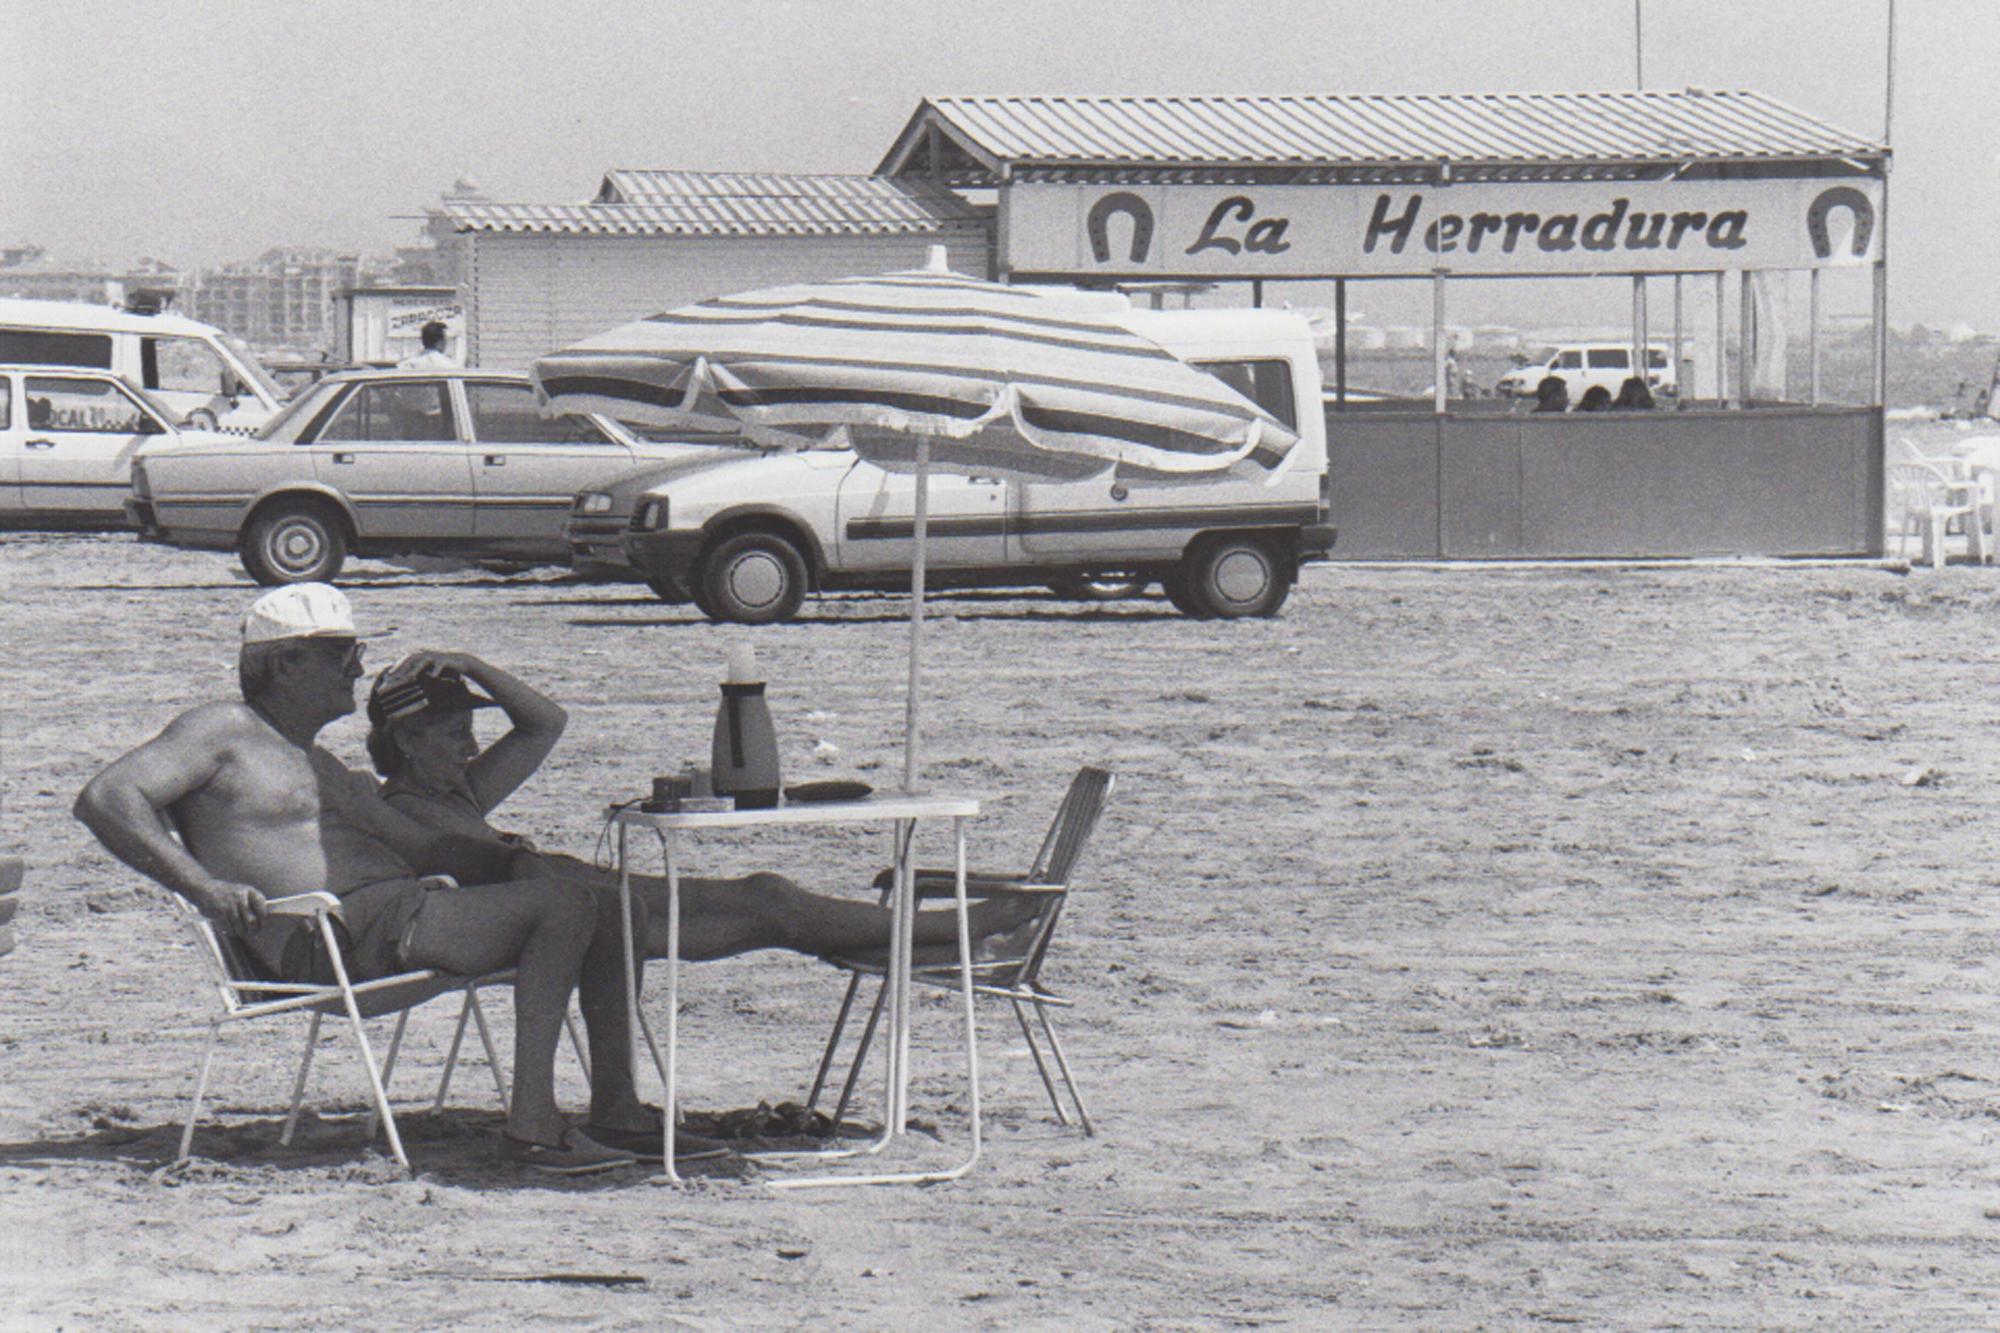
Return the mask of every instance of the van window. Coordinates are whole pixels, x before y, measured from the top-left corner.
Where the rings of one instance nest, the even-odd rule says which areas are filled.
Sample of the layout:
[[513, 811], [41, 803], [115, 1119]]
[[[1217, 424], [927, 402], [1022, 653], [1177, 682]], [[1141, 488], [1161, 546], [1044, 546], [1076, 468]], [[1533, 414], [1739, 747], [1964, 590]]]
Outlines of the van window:
[[155, 418], [115, 384], [108, 381], [30, 376], [24, 382], [30, 428], [58, 433], [156, 434], [163, 430]]
[[1290, 429], [1296, 431], [1298, 426], [1291, 365], [1285, 359], [1262, 359], [1258, 360], [1236, 360], [1200, 361], [1193, 363], [1221, 379], [1233, 389], [1255, 403]]
[[1588, 365], [1594, 369], [1624, 369], [1630, 366], [1630, 358], [1626, 348], [1593, 348], [1588, 350]]
[[540, 414], [532, 389], [524, 385], [469, 381], [466, 387], [475, 440], [483, 444], [605, 444], [611, 442], [591, 420], [571, 413], [553, 419]]
[[5, 430], [11, 427], [11, 383], [4, 379], [0, 379], [0, 430]]
[[110, 335], [11, 328], [0, 328], [0, 361], [30, 364], [75, 366], [88, 368], [109, 369], [112, 365], [112, 341]]
[[457, 440], [446, 383], [438, 381], [370, 383], [357, 387], [318, 434], [314, 442], [404, 442], [411, 443], [452, 442]]
[[1582, 357], [1580, 351], [1573, 349], [1561, 352], [1555, 363], [1556, 368], [1570, 370], [1580, 369], [1582, 365]]
[[141, 383], [146, 389], [233, 395], [242, 392], [237, 378], [213, 347], [199, 338], [179, 336], [147, 336], [141, 339]]
[[1664, 369], [1668, 363], [1664, 349], [1649, 348], [1647, 355], [1647, 364], [1650, 369]]

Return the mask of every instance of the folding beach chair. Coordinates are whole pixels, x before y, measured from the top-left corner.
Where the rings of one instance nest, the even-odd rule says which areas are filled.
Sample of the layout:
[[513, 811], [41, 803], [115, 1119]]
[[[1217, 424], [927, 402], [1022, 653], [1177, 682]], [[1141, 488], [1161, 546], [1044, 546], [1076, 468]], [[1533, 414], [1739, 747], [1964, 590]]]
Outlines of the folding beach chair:
[[11, 953], [16, 945], [13, 924], [19, 901], [18, 891], [23, 877], [24, 864], [21, 858], [14, 856], [0, 856], [0, 957]]
[[[333, 924], [339, 914], [339, 899], [330, 893], [314, 892], [266, 901], [267, 912], [311, 917], [325, 944], [336, 978], [330, 984], [273, 980], [239, 939], [219, 929], [178, 895], [169, 895], [191, 927], [220, 999], [218, 1009], [211, 1015], [197, 1087], [182, 1134], [176, 1161], [187, 1159], [208, 1084], [216, 1044], [223, 1025], [303, 1011], [311, 1017], [280, 1144], [292, 1143], [323, 1017], [344, 1016], [351, 1023], [367, 1075], [372, 1106], [366, 1134], [372, 1141], [379, 1120], [394, 1156], [406, 1170], [410, 1166], [386, 1094], [411, 1009], [448, 991], [463, 993], [463, 1002], [433, 1110], [442, 1107], [456, 1063], [468, 1017], [476, 1021], [503, 1112], [508, 1108], [508, 1090], [478, 993], [483, 988], [513, 983], [513, 970], [470, 977], [423, 969], [356, 983], [350, 978]], [[378, 1069], [363, 1020], [391, 1013], [399, 1015], [384, 1064]], [[585, 1059], [583, 1046], [569, 1016], [564, 1019], [580, 1060]]]
[[[977, 944], [973, 964], [974, 995], [1009, 1000], [1060, 1124], [1071, 1123], [1028, 1018], [1027, 1007], [1033, 1008], [1085, 1134], [1095, 1136], [1092, 1124], [1049, 1015], [1051, 1008], [1071, 1008], [1074, 1002], [1047, 990], [1039, 973], [1064, 906], [1078, 860], [1098, 822], [1116, 779], [1106, 770], [1086, 766], [1076, 774], [1030, 869], [1018, 874], [967, 873], [969, 896], [1033, 895], [1042, 899], [1039, 909], [1022, 927]], [[863, 977], [876, 977], [879, 987], [833, 1115], [836, 1127], [843, 1118], [882, 1013], [886, 987], [880, 984], [886, 969], [882, 958], [842, 957], [824, 960], [851, 974], [806, 1104], [812, 1110], [820, 1097]], [[916, 870], [917, 899], [954, 896], [955, 872], [948, 869]], [[911, 972], [915, 983], [955, 991], [960, 985], [958, 963], [918, 965]], [[875, 883], [886, 892], [891, 872], [885, 871]], [[996, 954], [981, 955], [998, 945]]]

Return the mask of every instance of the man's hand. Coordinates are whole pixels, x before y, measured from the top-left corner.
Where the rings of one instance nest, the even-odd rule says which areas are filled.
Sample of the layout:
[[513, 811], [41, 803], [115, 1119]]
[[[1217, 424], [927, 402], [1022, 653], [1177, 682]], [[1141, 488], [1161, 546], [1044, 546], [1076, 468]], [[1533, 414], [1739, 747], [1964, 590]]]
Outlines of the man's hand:
[[266, 901], [261, 892], [249, 885], [221, 881], [211, 888], [197, 905], [204, 915], [240, 936], [246, 936], [263, 922], [266, 910]]

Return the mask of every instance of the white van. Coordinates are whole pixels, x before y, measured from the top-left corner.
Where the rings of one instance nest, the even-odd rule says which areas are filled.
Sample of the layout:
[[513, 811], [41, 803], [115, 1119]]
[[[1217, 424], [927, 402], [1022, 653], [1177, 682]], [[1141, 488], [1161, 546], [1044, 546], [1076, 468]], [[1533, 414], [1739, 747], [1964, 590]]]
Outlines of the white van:
[[[1328, 558], [1336, 536], [1328, 520], [1326, 433], [1320, 367], [1310, 328], [1298, 315], [1272, 310], [1127, 311], [1123, 322], [1234, 387], [1300, 435], [1288, 469], [1272, 481], [1222, 477], [1162, 485], [1131, 485], [1110, 473], [1080, 483], [1024, 482], [943, 471], [929, 480], [927, 559], [931, 587], [1046, 585], [1062, 591], [1118, 583], [1128, 590], [1159, 580], [1173, 605], [1192, 617], [1274, 616], [1285, 601], [1301, 564]], [[633, 479], [578, 494], [568, 527], [573, 557], [595, 566], [627, 564], [668, 601], [690, 600], [713, 620], [760, 624], [790, 620], [810, 591], [908, 589], [913, 552], [914, 477], [862, 461], [849, 449], [825, 447], [765, 456], [729, 449], [664, 468], [636, 491]], [[611, 559], [604, 546], [622, 536], [623, 560]]]
[[110, 370], [142, 386], [189, 428], [251, 435], [276, 413], [286, 394], [243, 343], [214, 326], [170, 314], [144, 314], [101, 305], [0, 297], [0, 363], [31, 364]]
[[[1505, 373], [1495, 386], [1499, 395], [1533, 398], [1542, 379], [1553, 376], [1565, 382], [1570, 403], [1578, 401], [1589, 387], [1600, 386], [1615, 398], [1626, 379], [1632, 375], [1630, 344], [1614, 343], [1590, 343], [1558, 346], [1539, 358]], [[1652, 343], [1646, 349], [1646, 382], [1654, 395], [1673, 396], [1677, 391], [1677, 374], [1667, 343]]]

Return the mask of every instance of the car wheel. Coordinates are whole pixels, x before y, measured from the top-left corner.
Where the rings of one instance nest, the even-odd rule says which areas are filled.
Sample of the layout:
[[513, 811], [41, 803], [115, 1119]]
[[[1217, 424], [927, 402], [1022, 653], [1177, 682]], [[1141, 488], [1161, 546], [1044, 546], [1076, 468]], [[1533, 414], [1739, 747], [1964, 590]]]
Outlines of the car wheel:
[[806, 589], [807, 571], [805, 560], [791, 542], [770, 532], [750, 531], [724, 538], [707, 556], [699, 575], [708, 604], [701, 608], [713, 619], [749, 624], [770, 624], [792, 619], [802, 603]]
[[339, 575], [347, 554], [347, 540], [342, 521], [328, 505], [309, 501], [282, 502], [260, 511], [244, 531], [241, 554], [244, 567], [259, 584], [270, 586], [312, 581], [329, 582]]
[[1056, 596], [1069, 600], [1098, 602], [1134, 598], [1142, 595], [1150, 584], [1150, 579], [1134, 575], [1103, 574], [1099, 575], [1066, 575], [1051, 579], [1048, 585]]
[[1202, 540], [1193, 547], [1186, 559], [1186, 592], [1190, 600], [1202, 607], [1209, 615], [1221, 618], [1267, 617], [1275, 615], [1288, 596], [1294, 572], [1270, 540], [1254, 536], [1226, 535]]
[[1162, 577], [1162, 587], [1169, 602], [1184, 615], [1196, 619], [1212, 618], [1206, 608], [1196, 601], [1191, 594], [1186, 575], [1180, 571]]
[[687, 604], [691, 599], [689, 593], [677, 580], [666, 576], [653, 576], [645, 579], [646, 584], [662, 602], [674, 605]]
[[716, 609], [706, 590], [701, 576], [698, 572], [687, 586], [688, 599], [704, 617], [712, 621], [721, 621], [723, 618]]

